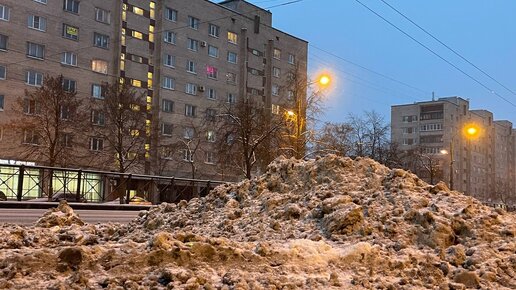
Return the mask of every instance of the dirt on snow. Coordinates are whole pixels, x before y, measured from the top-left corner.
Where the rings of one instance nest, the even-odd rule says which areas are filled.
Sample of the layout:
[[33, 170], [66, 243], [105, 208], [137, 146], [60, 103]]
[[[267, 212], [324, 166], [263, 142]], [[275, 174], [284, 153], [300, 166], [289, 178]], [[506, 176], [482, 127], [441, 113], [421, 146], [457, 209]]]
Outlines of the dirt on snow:
[[219, 186], [207, 196], [173, 204], [162, 204], [142, 213], [128, 225], [112, 224], [84, 224], [66, 203], [45, 214], [34, 226], [0, 225], [0, 289], [468, 289], [516, 289], [516, 214], [485, 206], [475, 199], [449, 189], [443, 184], [429, 185], [410, 172], [398, 169], [390, 169], [370, 159], [350, 159], [331, 155], [317, 159], [305, 161], [279, 158], [270, 164], [265, 174], [252, 180]]

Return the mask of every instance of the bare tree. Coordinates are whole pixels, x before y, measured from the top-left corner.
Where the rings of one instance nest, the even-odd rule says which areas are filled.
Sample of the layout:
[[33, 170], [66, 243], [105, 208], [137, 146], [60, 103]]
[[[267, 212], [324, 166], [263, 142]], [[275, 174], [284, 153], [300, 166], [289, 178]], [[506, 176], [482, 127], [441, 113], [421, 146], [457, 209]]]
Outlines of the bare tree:
[[510, 187], [509, 182], [499, 179], [495, 184], [494, 195], [495, 201], [500, 202], [500, 204], [506, 208], [510, 207], [510, 206], [514, 205], [515, 201], [515, 197], [512, 193], [513, 189]]
[[114, 158], [113, 163], [118, 172], [122, 173], [139, 170], [145, 157], [146, 129], [146, 116], [145, 103], [143, 95], [127, 84], [122, 84], [114, 83], [112, 84], [104, 84], [102, 88], [104, 95], [104, 100], [94, 100], [91, 109], [91, 120], [93, 133], [107, 143], [103, 151]]
[[384, 120], [383, 116], [374, 111], [365, 111], [365, 130], [366, 144], [368, 144], [369, 151], [368, 154], [370, 158], [377, 160], [381, 160], [384, 158], [381, 155], [383, 151], [382, 149], [385, 143], [387, 143], [388, 138], [387, 137], [389, 130], [389, 126]]
[[350, 140], [350, 136], [353, 132], [353, 128], [349, 124], [343, 123], [334, 123], [328, 122], [321, 128], [319, 133], [316, 138], [313, 142], [313, 150], [314, 154], [319, 155], [324, 155], [330, 153], [336, 154], [342, 156], [349, 156], [349, 154], [352, 149], [352, 145]]
[[430, 184], [434, 184], [438, 179], [442, 178], [442, 166], [440, 158], [437, 155], [425, 153], [424, 147], [418, 145], [416, 148], [406, 151], [403, 157], [402, 157], [405, 162], [405, 169], [410, 170], [420, 177], [427, 179]]
[[42, 86], [32, 91], [26, 90], [24, 97], [18, 98], [17, 103], [14, 109], [19, 118], [12, 121], [11, 126], [20, 130], [23, 135], [23, 142], [25, 149], [23, 154], [26, 159], [38, 161], [50, 166], [66, 166], [72, 163], [73, 153], [82, 142], [76, 142], [77, 137], [73, 134], [83, 128], [84, 118], [80, 113], [81, 99], [76, 97], [75, 82], [64, 79], [62, 75], [55, 77], [47, 75], [44, 78]]

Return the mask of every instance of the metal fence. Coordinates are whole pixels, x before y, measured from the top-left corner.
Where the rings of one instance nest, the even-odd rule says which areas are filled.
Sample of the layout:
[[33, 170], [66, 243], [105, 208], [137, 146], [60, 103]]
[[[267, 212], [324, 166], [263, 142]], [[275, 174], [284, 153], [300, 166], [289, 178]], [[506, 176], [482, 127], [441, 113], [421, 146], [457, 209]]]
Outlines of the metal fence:
[[56, 201], [64, 199], [68, 201], [78, 202], [115, 203], [127, 203], [136, 197], [140, 197], [144, 200], [155, 204], [161, 202], [176, 202], [182, 199], [188, 200], [194, 197], [204, 196], [216, 186], [225, 182], [217, 181], [133, 174], [52, 167], [2, 164], [0, 168], [0, 199], [24, 201]]

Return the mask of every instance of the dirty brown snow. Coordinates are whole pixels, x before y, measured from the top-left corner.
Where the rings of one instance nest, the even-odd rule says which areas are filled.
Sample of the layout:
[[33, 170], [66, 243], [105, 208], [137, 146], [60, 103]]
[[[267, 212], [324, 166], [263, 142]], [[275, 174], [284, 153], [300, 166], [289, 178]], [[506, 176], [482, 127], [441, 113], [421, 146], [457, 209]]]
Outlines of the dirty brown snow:
[[207, 196], [174, 204], [162, 204], [144, 212], [128, 225], [110, 224], [85, 225], [65, 203], [47, 213], [33, 226], [1, 225], [0, 233], [0, 289], [295, 289], [516, 289], [516, 222], [514, 214], [484, 206], [474, 198], [449, 190], [444, 184], [428, 185], [413, 174], [399, 169], [389, 169], [369, 159], [349, 159], [331, 155], [308, 161], [280, 158], [271, 163], [265, 174], [252, 180], [219, 186]]

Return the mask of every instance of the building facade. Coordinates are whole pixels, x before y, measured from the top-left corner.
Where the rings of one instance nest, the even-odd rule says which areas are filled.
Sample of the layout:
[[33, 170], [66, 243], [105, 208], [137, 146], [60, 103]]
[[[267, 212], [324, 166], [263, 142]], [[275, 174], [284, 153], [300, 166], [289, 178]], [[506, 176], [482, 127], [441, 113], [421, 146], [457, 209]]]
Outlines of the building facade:
[[[473, 196], [487, 203], [499, 204], [509, 202], [514, 204], [515, 188], [515, 170], [514, 147], [515, 137], [512, 123], [508, 121], [495, 121], [492, 113], [485, 110], [470, 110], [469, 101], [458, 97], [448, 97], [426, 102], [391, 106], [391, 139], [400, 145], [400, 149], [405, 152], [405, 166], [414, 171], [429, 182], [431, 169], [434, 183], [440, 180], [444, 181], [455, 190], [461, 191]], [[478, 128], [478, 134], [472, 137], [467, 135], [464, 130], [469, 127]]]
[[[229, 0], [217, 4], [206, 0], [171, 1], [125, 0], [121, 1], [109, 0], [38, 0], [26, 1], [0, 0], [0, 159], [45, 163], [36, 157], [29, 160], [20, 160], [20, 151], [27, 147], [39, 146], [10, 125], [17, 113], [13, 109], [21, 96], [41, 85], [44, 75], [63, 75], [66, 83], [81, 98], [103, 102], [102, 83], [128, 83], [145, 96], [147, 117], [144, 173], [191, 177], [191, 163], [196, 162], [196, 177], [203, 178], [224, 179], [224, 173], [220, 174], [214, 142], [219, 138], [217, 129], [205, 120], [207, 116], [215, 117], [221, 106], [237, 102], [240, 98], [254, 98], [260, 101], [274, 113], [279, 111], [280, 100], [287, 98], [290, 92], [285, 88], [288, 73], [296, 68], [306, 79], [307, 63], [307, 42], [272, 27], [272, 13], [241, 0]], [[77, 132], [90, 156], [107, 150], [105, 142], [87, 132]], [[194, 155], [184, 148], [179, 150], [173, 144], [191, 145], [195, 135], [203, 143]], [[113, 166], [108, 162], [96, 163], [89, 161], [82, 164], [71, 164], [72, 168], [79, 166], [108, 170]]]

